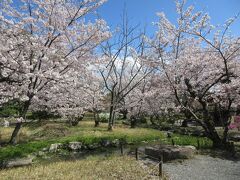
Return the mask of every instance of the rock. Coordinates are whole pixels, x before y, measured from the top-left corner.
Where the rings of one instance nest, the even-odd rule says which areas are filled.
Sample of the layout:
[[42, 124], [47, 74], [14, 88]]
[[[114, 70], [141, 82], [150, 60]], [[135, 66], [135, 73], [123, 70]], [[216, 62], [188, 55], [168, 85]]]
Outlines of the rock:
[[165, 145], [161, 145], [159, 146], [149, 147], [145, 148], [145, 154], [149, 156], [150, 158], [159, 159], [161, 154], [162, 156], [163, 154], [163, 161], [168, 161], [178, 159], [187, 159], [193, 157], [196, 151], [196, 148], [192, 146], [177, 146]]
[[87, 149], [92, 150], [96, 149], [100, 147], [100, 145], [96, 143], [91, 144], [87, 145]]
[[111, 146], [111, 142], [109, 140], [105, 140], [105, 139], [100, 142], [100, 143], [103, 147], [107, 147]]
[[111, 143], [112, 146], [117, 147], [121, 144], [120, 143], [119, 139], [114, 139]]
[[10, 121], [4, 120], [3, 126], [5, 127], [9, 127], [10, 123], [8, 122]]
[[45, 155], [46, 153], [42, 151], [39, 151], [37, 154], [37, 156], [41, 157]]
[[68, 147], [69, 150], [74, 151], [80, 151], [82, 147], [82, 143], [80, 142], [69, 142]]
[[192, 136], [196, 136], [200, 137], [204, 136], [204, 132], [200, 130], [194, 130], [191, 134]]
[[46, 148], [43, 148], [42, 151], [44, 152], [46, 152], [50, 149]]
[[[67, 151], [61, 151], [57, 154], [63, 156], [69, 155], [69, 152]], [[79, 152], [73, 151], [73, 153], [77, 153]]]
[[54, 143], [56, 144], [51, 144], [50, 149], [49, 147], [49, 152], [58, 152], [62, 147], [63, 149], [63, 144], [61, 143]]
[[[195, 146], [187, 145], [189, 146], [184, 146], [182, 147], [193, 149], [191, 150], [196, 151], [197, 150]], [[180, 145], [180, 147], [181, 147], [181, 146]]]
[[18, 167], [23, 166], [32, 165], [33, 162], [33, 158], [20, 158], [22, 159], [18, 159], [12, 160], [7, 162], [5, 166], [7, 168]]
[[229, 140], [230, 140], [238, 142], [240, 141], [240, 134], [233, 134], [235, 135], [231, 135], [229, 138]]

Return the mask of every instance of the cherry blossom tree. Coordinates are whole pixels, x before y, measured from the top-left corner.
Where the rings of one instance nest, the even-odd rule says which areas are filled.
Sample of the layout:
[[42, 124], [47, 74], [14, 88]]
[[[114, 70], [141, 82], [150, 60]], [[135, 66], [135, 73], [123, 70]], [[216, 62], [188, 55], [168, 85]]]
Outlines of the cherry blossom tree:
[[[42, 90], [47, 91], [47, 88], [54, 87], [55, 83], [63, 82], [71, 77], [77, 77], [76, 74], [82, 71], [82, 63], [97, 45], [108, 38], [110, 34], [104, 20], [98, 19], [93, 22], [86, 22], [85, 17], [103, 4], [106, 0], [86, 0], [82, 1], [74, 0], [69, 1], [59, 0], [43, 0], [39, 1], [35, 0], [20, 0], [21, 7], [16, 8], [10, 3], [5, 4], [0, 15], [1, 35], [4, 34], [1, 44], [0, 55], [1, 74], [5, 77], [13, 77], [17, 76], [17, 85], [11, 86], [6, 88], [14, 90], [14, 94], [10, 90], [9, 95], [13, 94], [14, 98], [20, 98], [24, 103], [20, 116], [24, 118], [29, 107], [32, 101]], [[21, 127], [22, 122], [18, 122], [11, 138], [10, 143], [14, 143], [17, 135]]]
[[152, 72], [153, 68], [149, 64], [150, 61], [147, 54], [145, 50], [145, 46], [144, 33], [138, 32], [137, 29], [138, 26], [131, 26], [127, 18], [126, 14], [124, 14], [123, 19], [123, 23], [120, 28], [118, 28], [114, 35], [114, 37], [102, 45], [102, 57], [100, 60], [100, 64], [99, 69], [104, 82], [105, 88], [110, 94], [110, 102], [108, 127], [109, 131], [113, 129], [115, 118], [116, 113], [120, 111], [125, 99], [130, 93], [132, 91], [143, 82], [144, 79]]
[[105, 93], [104, 88], [104, 84], [103, 80], [99, 74], [93, 73], [92, 74], [88, 76], [87, 81], [85, 84], [84, 89], [85, 89], [87, 109], [92, 112], [93, 112], [93, 115], [95, 123], [95, 127], [98, 127], [100, 122], [100, 120], [99, 113], [103, 111], [106, 108], [104, 104]]
[[230, 123], [229, 128], [230, 129], [238, 129], [239, 132], [240, 130], [240, 116], [235, 116], [233, 120], [234, 121]]
[[[160, 69], [164, 71], [164, 76], [160, 77], [167, 80], [169, 88], [181, 108], [185, 111], [191, 114], [195, 121], [199, 123], [203, 128], [208, 138], [212, 139], [214, 147], [226, 147], [227, 143], [227, 138], [228, 128], [230, 121], [230, 111], [239, 101], [239, 88], [237, 84], [239, 83], [239, 73], [237, 69], [239, 68], [240, 38], [235, 37], [228, 33], [229, 26], [233, 23], [236, 18], [228, 20], [224, 25], [217, 30], [210, 24], [208, 15], [201, 12], [193, 13], [193, 5], [184, 10], [185, 1], [179, 1], [176, 3], [178, 16], [177, 25], [172, 24], [163, 13], [159, 13], [160, 20], [157, 24], [159, 30], [154, 39], [150, 40], [155, 58], [159, 63]], [[210, 112], [213, 107], [217, 107], [222, 116], [218, 120], [224, 129], [223, 137], [219, 136], [214, 123]]]
[[[136, 124], [140, 122], [146, 122], [146, 121], [145, 117], [150, 115], [150, 113], [152, 109], [150, 108], [149, 110], [148, 102], [148, 98], [152, 95], [150, 95], [153, 89], [154, 79], [154, 73], [150, 72], [152, 73], [150, 74], [143, 79], [139, 85], [130, 92], [128, 96], [124, 99], [124, 103], [122, 108], [127, 110], [127, 117], [130, 122], [131, 128], [135, 128]], [[152, 101], [156, 102], [157, 98]]]

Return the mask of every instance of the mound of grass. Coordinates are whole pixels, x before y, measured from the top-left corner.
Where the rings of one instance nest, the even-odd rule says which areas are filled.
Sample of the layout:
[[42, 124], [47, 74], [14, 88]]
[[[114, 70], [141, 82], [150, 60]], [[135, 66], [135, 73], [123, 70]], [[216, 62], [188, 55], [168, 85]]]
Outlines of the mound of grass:
[[52, 139], [56, 138], [63, 137], [70, 133], [69, 128], [61, 124], [47, 124], [43, 126], [38, 129], [33, 133], [31, 137], [36, 140], [39, 139]]
[[92, 156], [82, 160], [74, 161], [57, 162], [46, 165], [48, 166], [42, 165], [38, 165], [31, 167], [27, 167], [5, 170], [0, 171], [0, 176], [3, 180], [12, 179], [36, 179], [34, 180], [41, 179], [53, 179], [64, 180], [77, 179], [82, 180], [97, 179], [104, 179], [108, 180], [115, 179], [125, 179], [129, 180], [146, 179], [150, 179], [153, 175], [150, 178], [149, 168], [140, 166], [136, 160], [130, 157], [124, 156], [111, 156], [107, 157], [97, 156]]
[[72, 136], [65, 137], [61, 139], [61, 142], [66, 141], [80, 141], [84, 143], [84, 144], [88, 144], [97, 143], [104, 139], [111, 140], [117, 139], [121, 139], [127, 142], [128, 143], [139, 143], [143, 141], [147, 141], [158, 140], [162, 139], [164, 137], [163, 133], [157, 130], [142, 128], [131, 129], [127, 127], [123, 127], [119, 126], [115, 128], [112, 132], [105, 129], [105, 127], [97, 127], [99, 128], [88, 127], [85, 123], [85, 128], [84, 125], [81, 125], [73, 131], [75, 131]]

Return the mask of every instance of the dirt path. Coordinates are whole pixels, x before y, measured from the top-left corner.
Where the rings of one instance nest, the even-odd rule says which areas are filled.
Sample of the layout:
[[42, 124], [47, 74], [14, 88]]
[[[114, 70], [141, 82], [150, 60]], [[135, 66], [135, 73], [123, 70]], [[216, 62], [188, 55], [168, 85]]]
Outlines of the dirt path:
[[163, 168], [166, 173], [167, 173], [171, 180], [240, 180], [240, 161], [234, 161], [223, 159], [218, 158], [214, 158], [210, 156], [204, 155], [197, 155], [194, 159], [186, 160], [182, 162], [179, 162], [165, 163]]

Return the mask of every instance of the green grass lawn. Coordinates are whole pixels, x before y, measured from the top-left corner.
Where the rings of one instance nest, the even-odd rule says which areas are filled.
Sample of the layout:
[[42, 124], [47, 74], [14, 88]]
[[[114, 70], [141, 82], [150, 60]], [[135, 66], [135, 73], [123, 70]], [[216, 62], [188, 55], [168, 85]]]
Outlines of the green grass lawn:
[[[107, 123], [101, 123], [100, 127], [94, 127], [94, 121], [81, 121], [78, 126], [74, 127], [67, 126], [65, 123], [56, 123], [50, 122], [46, 124], [39, 126], [34, 125], [26, 126], [22, 128], [18, 138], [19, 144], [15, 146], [8, 146], [0, 148], [0, 162], [6, 160], [18, 157], [23, 157], [34, 152], [37, 152], [42, 149], [49, 146], [54, 143], [66, 143], [74, 141], [79, 141], [86, 145], [97, 143], [103, 140], [110, 140], [119, 139], [125, 142], [133, 144], [139, 144], [145, 141], [145, 142], [158, 141], [156, 143], [171, 144], [173, 138], [176, 145], [193, 145], [197, 147], [197, 139], [199, 139], [202, 148], [211, 148], [211, 141], [205, 138], [200, 138], [189, 136], [178, 135], [174, 134], [172, 138], [166, 138], [163, 132], [154, 129], [148, 128], [139, 128], [132, 129], [125, 125], [121, 124], [116, 125], [113, 131], [107, 131]], [[12, 127], [8, 128], [0, 128], [0, 132], [2, 140], [6, 140], [10, 138], [11, 133], [13, 129]]]
[[[68, 127], [64, 124], [51, 123], [37, 128], [27, 127], [22, 128], [21, 132], [18, 138], [20, 142], [17, 146], [9, 146], [0, 148], [0, 161], [17, 157], [22, 157], [34, 152], [38, 151], [45, 147], [49, 147], [53, 143], [65, 143], [73, 141], [79, 141], [87, 145], [93, 143], [97, 143], [104, 139], [111, 140], [117, 139], [121, 139], [129, 143], [139, 143], [145, 141], [159, 140], [164, 138], [163, 133], [157, 130], [142, 128], [130, 129], [129, 127], [122, 125], [117, 125], [113, 131], [107, 131], [107, 124], [101, 124], [101, 126], [96, 128], [94, 126], [94, 121], [82, 121], [78, 126], [74, 127]], [[8, 139], [13, 129], [11, 128], [1, 128], [2, 139]], [[24, 136], [23, 140], [21, 136]]]
[[[139, 145], [144, 142], [148, 144], [156, 143], [157, 144], [172, 144], [172, 139], [176, 145], [192, 145], [196, 147], [200, 144], [200, 148], [205, 149], [211, 149], [212, 143], [209, 139], [202, 137], [195, 137], [188, 135], [173, 134], [171, 138], [167, 138], [165, 133], [155, 129], [138, 127], [134, 129], [120, 123], [116, 124], [113, 131], [107, 131], [107, 124], [102, 122], [98, 128], [94, 127], [94, 121], [89, 119], [80, 122], [78, 126], [73, 127], [69, 126], [65, 123], [55, 122], [46, 122], [42, 124], [33, 124], [25, 125], [21, 130], [18, 137], [18, 145], [2, 147], [0, 149], [0, 164], [7, 160], [26, 156], [35, 152], [37, 152], [54, 143], [66, 143], [76, 141], [82, 142], [85, 145], [101, 142], [103, 140], [109, 140], [120, 139], [130, 144]], [[60, 179], [82, 179], [143, 179], [146, 175], [146, 179], [148, 179], [149, 174], [146, 173], [148, 167], [141, 167], [138, 162], [131, 157], [127, 156], [119, 156], [120, 153], [110, 154], [114, 152], [109, 149], [103, 149], [104, 151], [109, 150], [109, 152], [97, 151], [93, 151], [77, 160], [74, 158], [63, 158], [59, 157], [54, 154], [49, 154], [48, 160], [36, 159], [34, 166], [9, 169], [0, 170], [0, 179]], [[8, 128], [0, 128], [0, 141], [8, 141], [13, 130], [13, 126]]]

